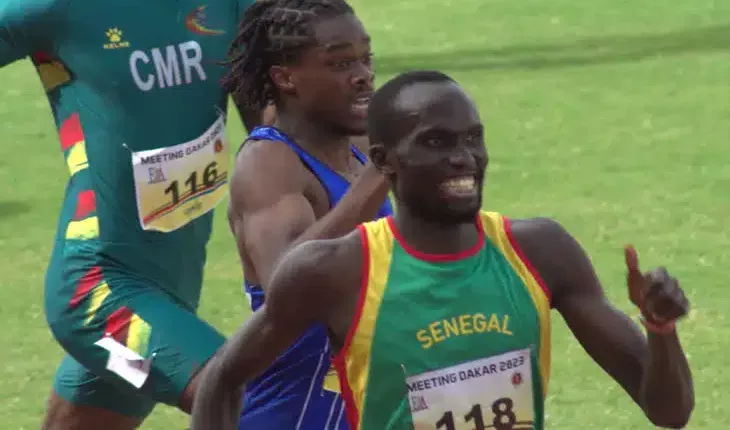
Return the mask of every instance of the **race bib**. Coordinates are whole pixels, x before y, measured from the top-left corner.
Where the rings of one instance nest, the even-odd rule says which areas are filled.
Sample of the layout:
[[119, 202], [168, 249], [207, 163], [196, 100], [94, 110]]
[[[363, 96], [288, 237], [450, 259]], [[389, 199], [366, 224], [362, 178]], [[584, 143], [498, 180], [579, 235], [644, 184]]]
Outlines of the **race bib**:
[[534, 407], [530, 349], [524, 349], [412, 376], [406, 378], [408, 389], [408, 398], [413, 421], [414, 430], [525, 430], [534, 428]]
[[225, 119], [221, 116], [208, 130], [199, 137], [191, 141], [170, 147], [136, 152], [132, 152], [136, 197], [140, 222], [143, 229], [170, 233], [213, 209], [227, 193], [229, 153], [225, 135]]

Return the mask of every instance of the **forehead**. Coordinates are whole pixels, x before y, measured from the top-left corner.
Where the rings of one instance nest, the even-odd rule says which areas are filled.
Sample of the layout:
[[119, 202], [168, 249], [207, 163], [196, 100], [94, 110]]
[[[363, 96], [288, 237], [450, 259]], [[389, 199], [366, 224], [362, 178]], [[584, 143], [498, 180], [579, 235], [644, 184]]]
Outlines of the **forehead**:
[[358, 43], [369, 43], [370, 39], [361, 21], [353, 13], [344, 14], [329, 18], [325, 18], [316, 23], [313, 29], [313, 33], [317, 44], [317, 47], [326, 51], [349, 48]]
[[403, 89], [395, 101], [394, 106], [397, 111], [414, 120], [415, 131], [432, 128], [438, 128], [456, 131], [465, 131], [481, 123], [477, 108], [469, 96], [457, 84], [450, 82], [435, 82], [433, 83], [418, 83]]

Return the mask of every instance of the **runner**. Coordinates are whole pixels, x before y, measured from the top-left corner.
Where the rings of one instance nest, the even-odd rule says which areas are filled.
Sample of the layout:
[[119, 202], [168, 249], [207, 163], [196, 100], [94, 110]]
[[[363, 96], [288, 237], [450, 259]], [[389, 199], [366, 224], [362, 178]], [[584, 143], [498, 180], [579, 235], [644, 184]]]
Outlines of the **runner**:
[[[231, 184], [230, 224], [237, 241], [245, 278], [245, 289], [254, 311], [263, 305], [271, 272], [276, 262], [294, 245], [309, 239], [336, 237], [350, 233], [358, 223], [391, 213], [385, 179], [350, 142], [350, 135], [365, 135], [367, 106], [372, 92], [371, 50], [368, 35], [348, 4], [342, 0], [271, 0], [260, 2], [249, 8], [233, 50], [242, 52], [233, 62], [224, 82], [239, 103], [259, 107], [271, 100], [275, 102], [277, 118], [274, 127], [261, 127], [254, 130], [240, 150]], [[320, 326], [307, 331], [262, 374], [248, 385], [241, 423], [244, 428], [321, 430], [347, 428], [335, 370], [329, 366], [330, 349], [325, 328]]]
[[264, 369], [308, 327], [321, 323], [330, 333], [352, 429], [380, 430], [443, 429], [544, 429], [544, 402], [550, 374], [550, 307], [558, 310], [589, 355], [628, 392], [655, 426], [680, 428], [686, 425], [694, 404], [691, 373], [676, 333], [676, 321], [687, 313], [688, 303], [676, 280], [661, 268], [642, 274], [634, 248], [626, 247], [627, 282], [631, 299], [637, 306], [649, 336], [644, 337], [632, 321], [608, 302], [589, 260], [578, 243], [556, 222], [545, 217], [511, 221], [497, 213], [480, 211], [483, 179], [488, 159], [484, 146], [483, 127], [474, 103], [452, 79], [438, 72], [414, 71], [396, 77], [377, 91], [368, 110], [372, 160], [390, 180], [396, 197], [397, 215], [365, 224], [343, 238], [307, 242], [293, 249], [280, 263], [269, 281], [267, 303], [244, 324], [205, 371], [193, 412], [194, 430], [234, 429], [235, 391]]
[[[238, 19], [253, 0], [211, 2], [207, 7], [198, 1], [156, 2], [79, 2], [55, 0], [0, 0], [0, 67], [30, 55], [48, 95], [70, 177], [60, 215], [54, 249], [46, 277], [45, 304], [48, 324], [67, 354], [59, 367], [43, 427], [50, 430], [124, 430], [136, 428], [160, 401], [190, 411], [198, 370], [224, 341], [223, 336], [195, 316], [201, 290], [206, 243], [210, 237], [214, 206], [227, 194], [229, 153], [225, 137], [227, 95], [218, 85], [225, 68], [219, 66], [235, 34]], [[247, 127], [258, 124], [258, 112], [242, 110]]]

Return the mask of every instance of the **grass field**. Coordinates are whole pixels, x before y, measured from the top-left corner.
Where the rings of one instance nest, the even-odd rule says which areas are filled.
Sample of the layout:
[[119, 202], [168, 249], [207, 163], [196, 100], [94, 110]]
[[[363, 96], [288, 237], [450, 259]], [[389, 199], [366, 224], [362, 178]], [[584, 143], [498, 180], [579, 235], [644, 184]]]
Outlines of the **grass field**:
[[[536, 215], [554, 216], [576, 235], [591, 255], [610, 297], [622, 308], [633, 312], [626, 297], [621, 246], [630, 241], [637, 246], [645, 266], [665, 264], [679, 277], [694, 307], [680, 331], [694, 371], [697, 406], [688, 429], [718, 429], [730, 424], [730, 370], [726, 358], [730, 328], [725, 316], [730, 304], [725, 268], [730, 264], [730, 228], [726, 222], [730, 208], [730, 2], [718, 0], [594, 0], [590, 2], [526, 0], [358, 0], [353, 2], [373, 37], [379, 83], [396, 72], [412, 68], [437, 68], [451, 73], [476, 97], [486, 121], [491, 159], [485, 205], [514, 217]], [[61, 353], [45, 325], [42, 307], [43, 279], [66, 175], [45, 97], [29, 62], [20, 62], [0, 71], [0, 116], [3, 120], [0, 151], [0, 268], [3, 297], [0, 312], [0, 428], [38, 429], [50, 383]], [[645, 429], [652, 428], [622, 390], [594, 365], [570, 335], [558, 315], [554, 313], [553, 376], [547, 407], [549, 429]], [[228, 334], [248, 315], [240, 288], [240, 269], [223, 211], [217, 212], [217, 230], [211, 242], [201, 314]], [[158, 407], [144, 429], [184, 429], [185, 416], [167, 407]], [[242, 128], [236, 123], [230, 135], [235, 142], [242, 138]]]

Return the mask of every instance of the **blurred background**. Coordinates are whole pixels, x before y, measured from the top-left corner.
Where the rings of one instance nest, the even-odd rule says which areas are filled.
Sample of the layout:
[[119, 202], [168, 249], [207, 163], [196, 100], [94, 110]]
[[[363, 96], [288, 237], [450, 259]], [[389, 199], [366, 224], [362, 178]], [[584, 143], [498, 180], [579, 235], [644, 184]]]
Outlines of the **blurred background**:
[[[678, 276], [692, 303], [692, 313], [680, 326], [681, 338], [690, 357], [696, 388], [696, 408], [688, 429], [730, 429], [730, 367], [726, 358], [730, 328], [725, 316], [730, 304], [727, 268], [730, 263], [730, 97], [730, 2], [725, 0], [593, 0], [586, 2], [563, 0], [353, 0], [353, 4], [373, 39], [378, 83], [398, 72], [416, 68], [440, 69], [452, 75], [476, 98], [486, 125], [491, 160], [484, 206], [513, 217], [542, 215], [559, 219], [581, 242], [592, 257], [610, 298], [621, 308], [635, 314], [626, 296], [622, 245], [635, 243], [645, 266], [664, 264]], [[22, 61], [0, 70], [0, 278], [0, 428], [38, 429], [51, 381], [62, 353], [46, 326], [42, 305], [43, 281], [67, 174], [44, 91], [29, 61]], [[553, 313], [553, 369], [547, 408], [547, 428], [564, 430], [652, 428], [626, 394], [595, 365], [571, 336], [557, 313]], [[223, 209], [218, 211], [209, 256], [201, 315], [229, 335], [248, 315], [238, 259]], [[171, 408], [159, 406], [143, 429], [186, 429], [187, 417]], [[245, 136], [236, 115], [231, 115], [230, 138], [235, 147]]]

